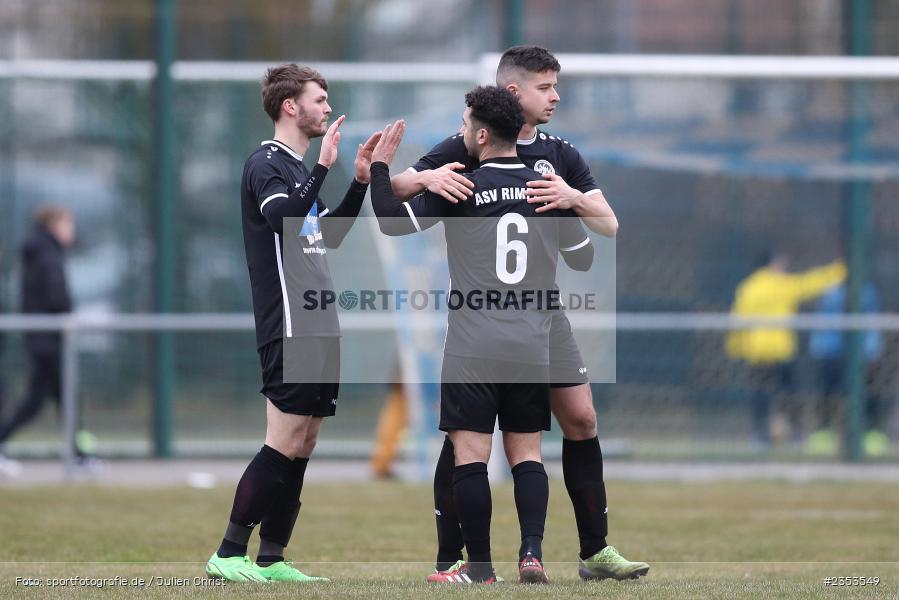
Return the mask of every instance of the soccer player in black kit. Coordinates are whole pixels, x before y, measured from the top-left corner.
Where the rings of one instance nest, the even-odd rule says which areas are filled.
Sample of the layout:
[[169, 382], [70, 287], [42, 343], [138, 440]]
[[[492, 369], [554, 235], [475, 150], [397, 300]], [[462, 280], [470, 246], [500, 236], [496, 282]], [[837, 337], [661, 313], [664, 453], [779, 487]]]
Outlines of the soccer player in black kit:
[[[562, 462], [565, 485], [573, 505], [580, 542], [579, 575], [585, 580], [630, 579], [645, 575], [650, 570], [647, 563], [627, 560], [606, 542], [608, 522], [602, 455], [597, 433], [596, 414], [585, 366], [564, 311], [555, 311], [550, 336], [551, 408], [563, 432]], [[497, 85], [513, 92], [522, 105], [525, 121], [517, 136], [517, 154], [525, 165], [544, 176], [528, 184], [529, 201], [538, 205], [537, 212], [565, 209], [574, 210], [590, 229], [606, 237], [615, 237], [618, 227], [618, 222], [580, 153], [568, 142], [537, 127], [549, 122], [560, 100], [556, 87], [560, 64], [550, 52], [537, 46], [515, 46], [502, 55], [496, 74]], [[399, 198], [410, 198], [426, 189], [453, 203], [471, 201], [472, 182], [455, 171], [473, 171], [479, 162], [468, 154], [461, 134], [455, 134], [437, 145], [410, 168], [392, 178], [393, 191]], [[447, 437], [435, 470], [434, 497], [438, 540], [437, 571], [448, 568], [462, 558], [462, 538], [452, 494], [453, 449], [451, 440]]]
[[[462, 134], [466, 150], [480, 160], [480, 167], [466, 176], [474, 183], [472, 199], [452, 205], [430, 191], [402, 204], [391, 191], [388, 167], [402, 136], [403, 121], [387, 128], [372, 155], [372, 204], [382, 231], [392, 236], [415, 233], [443, 221], [452, 286], [446, 303], [450, 309], [441, 380], [440, 429], [447, 432], [455, 447], [452, 490], [469, 562], [431, 575], [428, 581], [452, 583], [495, 582], [490, 549], [491, 498], [487, 471], [494, 425], [497, 417], [513, 478], [520, 528], [519, 579], [527, 583], [546, 583], [541, 550], [548, 497], [548, 481], [540, 456], [540, 432], [549, 429], [549, 335], [557, 260], [560, 250], [570, 267], [587, 271], [593, 260], [593, 248], [577, 217], [562, 218], [562, 211], [546, 213], [554, 218], [539, 217], [525, 196], [526, 184], [541, 177], [516, 157], [515, 139], [523, 123], [520, 104], [509, 91], [495, 87], [478, 87], [467, 94]], [[556, 295], [555, 310], [562, 308]]]
[[[339, 374], [339, 325], [334, 311], [313, 314], [290, 302], [304, 288], [317, 290], [334, 289], [325, 256], [328, 248], [338, 247], [359, 212], [370, 180], [370, 156], [380, 134], [359, 145], [354, 166], [356, 175], [340, 205], [330, 212], [317, 196], [330, 167], [336, 162], [342, 116], [329, 126], [328, 82], [312, 68], [288, 64], [269, 69], [262, 83], [262, 105], [274, 124], [274, 135], [251, 154], [245, 165], [241, 185], [242, 224], [251, 285], [267, 419], [265, 444], [249, 464], [239, 482], [224, 537], [205, 567], [209, 576], [235, 581], [324, 581], [328, 579], [306, 576], [283, 557], [300, 509], [300, 498], [305, 471], [323, 418], [335, 415]], [[285, 382], [284, 357], [290, 353], [306, 366], [305, 378], [296, 383]], [[310, 172], [302, 160], [312, 138], [323, 136], [318, 162]], [[247, 544], [254, 527], [260, 525], [260, 552], [255, 563], [247, 555]], [[301, 227], [289, 226], [295, 220], [303, 222]]]

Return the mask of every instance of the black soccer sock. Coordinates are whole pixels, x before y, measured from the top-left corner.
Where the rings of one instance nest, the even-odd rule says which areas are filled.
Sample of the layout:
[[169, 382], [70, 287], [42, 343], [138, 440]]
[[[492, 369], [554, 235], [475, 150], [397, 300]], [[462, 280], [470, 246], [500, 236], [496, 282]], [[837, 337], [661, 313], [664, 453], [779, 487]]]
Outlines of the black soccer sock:
[[235, 556], [243, 556], [247, 554], [247, 550], [248, 542], [253, 530], [251, 527], [243, 527], [234, 523], [229, 522], [226, 532], [217, 551], [218, 557], [227, 558]]
[[436, 568], [441, 571], [447, 569], [458, 561], [463, 559], [462, 551], [464, 546], [464, 542], [453, 498], [453, 474], [455, 466], [454, 447], [448, 436], [446, 436], [435, 470], [434, 479], [434, 499], [438, 545], [438, 550]]
[[565, 484], [574, 508], [580, 543], [580, 557], [586, 559], [606, 547], [606, 538], [608, 531], [606, 491], [603, 479], [603, 463], [598, 436], [587, 440], [577, 441], [563, 439], [563, 472]]
[[310, 458], [296, 458], [292, 462], [284, 483], [267, 514], [263, 517], [260, 527], [260, 545], [257, 563], [264, 566], [283, 560], [284, 551], [290, 540], [301, 506], [300, 498], [303, 485], [305, 472]]
[[453, 476], [453, 495], [456, 508], [460, 520], [462, 536], [468, 553], [469, 576], [475, 580], [482, 580], [492, 575], [493, 571], [490, 549], [490, 528], [492, 513], [492, 502], [486, 463], [479, 462], [454, 467]]
[[265, 516], [288, 475], [291, 464], [291, 459], [265, 444], [246, 468], [236, 489], [229, 524], [218, 553], [220, 557], [242, 556], [246, 554], [247, 544], [252, 530]]
[[535, 461], [524, 461], [516, 465], [511, 469], [514, 483], [514, 494], [522, 541], [519, 552], [519, 561], [528, 553], [542, 560], [542, 541], [544, 532], [549, 494], [548, 478], [543, 464]]

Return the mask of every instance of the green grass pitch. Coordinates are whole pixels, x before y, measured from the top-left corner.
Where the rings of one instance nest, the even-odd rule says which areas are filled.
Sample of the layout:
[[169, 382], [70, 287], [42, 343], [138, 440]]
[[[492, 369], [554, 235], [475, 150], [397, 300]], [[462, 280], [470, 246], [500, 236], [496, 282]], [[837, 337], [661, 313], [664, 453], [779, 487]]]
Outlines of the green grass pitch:
[[[231, 485], [208, 490], [181, 488], [130, 489], [82, 486], [20, 489], [0, 488], [0, 598], [352, 598], [648, 598], [899, 598], [899, 484], [845, 483], [794, 484], [771, 482], [661, 483], [609, 482], [611, 542], [626, 556], [653, 564], [649, 576], [638, 581], [584, 583], [577, 579], [577, 540], [572, 511], [563, 484], [553, 481], [544, 553], [552, 584], [534, 588], [515, 583], [518, 535], [510, 484], [495, 486], [492, 540], [497, 571], [510, 582], [494, 586], [437, 587], [423, 582], [432, 565], [435, 543], [429, 486], [389, 483], [306, 484], [301, 517], [288, 553], [306, 573], [331, 576], [332, 583], [313, 586], [232, 584], [222, 587], [202, 585], [203, 566], [223, 532], [233, 492]], [[49, 587], [47, 580], [73, 578], [143, 578], [145, 587]], [[879, 577], [879, 586], [824, 586], [825, 577]], [[26, 586], [15, 578], [37, 579], [42, 586]]]

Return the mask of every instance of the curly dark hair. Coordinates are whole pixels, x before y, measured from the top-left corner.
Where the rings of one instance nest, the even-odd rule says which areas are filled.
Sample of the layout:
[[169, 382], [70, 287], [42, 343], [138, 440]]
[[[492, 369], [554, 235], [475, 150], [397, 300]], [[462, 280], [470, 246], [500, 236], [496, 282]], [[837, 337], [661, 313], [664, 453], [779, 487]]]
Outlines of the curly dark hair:
[[550, 70], [558, 73], [561, 69], [559, 62], [546, 48], [535, 46], [513, 46], [505, 51], [500, 60], [497, 70], [497, 83], [504, 86], [509, 83], [515, 73], [542, 73]]
[[512, 144], [516, 142], [518, 134], [525, 122], [521, 106], [517, 98], [508, 90], [494, 86], [479, 86], [468, 92], [465, 96], [466, 105], [471, 108], [471, 118], [490, 131], [491, 135], [499, 141]]
[[300, 66], [293, 63], [289, 63], [268, 69], [262, 83], [262, 99], [264, 109], [273, 122], [277, 122], [280, 116], [282, 102], [289, 98], [296, 98], [301, 95], [306, 82], [315, 80], [326, 92], [328, 88], [327, 80], [317, 71], [307, 66]]

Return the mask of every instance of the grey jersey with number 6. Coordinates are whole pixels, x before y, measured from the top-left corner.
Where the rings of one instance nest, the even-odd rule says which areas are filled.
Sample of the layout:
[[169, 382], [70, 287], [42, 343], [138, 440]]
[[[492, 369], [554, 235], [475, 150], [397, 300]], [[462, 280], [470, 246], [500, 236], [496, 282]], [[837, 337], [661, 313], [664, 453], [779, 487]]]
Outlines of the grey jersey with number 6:
[[[445, 229], [452, 294], [449, 306], [448, 328], [445, 352], [456, 356], [545, 365], [549, 364], [548, 341], [552, 308], [559, 309], [555, 278], [559, 252], [577, 250], [590, 242], [578, 218], [570, 211], [534, 212], [539, 204], [529, 204], [524, 194], [528, 181], [541, 179], [540, 174], [522, 164], [518, 158], [499, 158], [488, 160], [467, 176], [475, 183], [474, 195], [459, 204], [451, 204], [441, 197], [427, 191], [404, 204], [417, 229], [423, 230], [442, 220]], [[488, 302], [490, 292], [501, 299], [499, 305]], [[525, 298], [531, 299], [525, 309]]]

